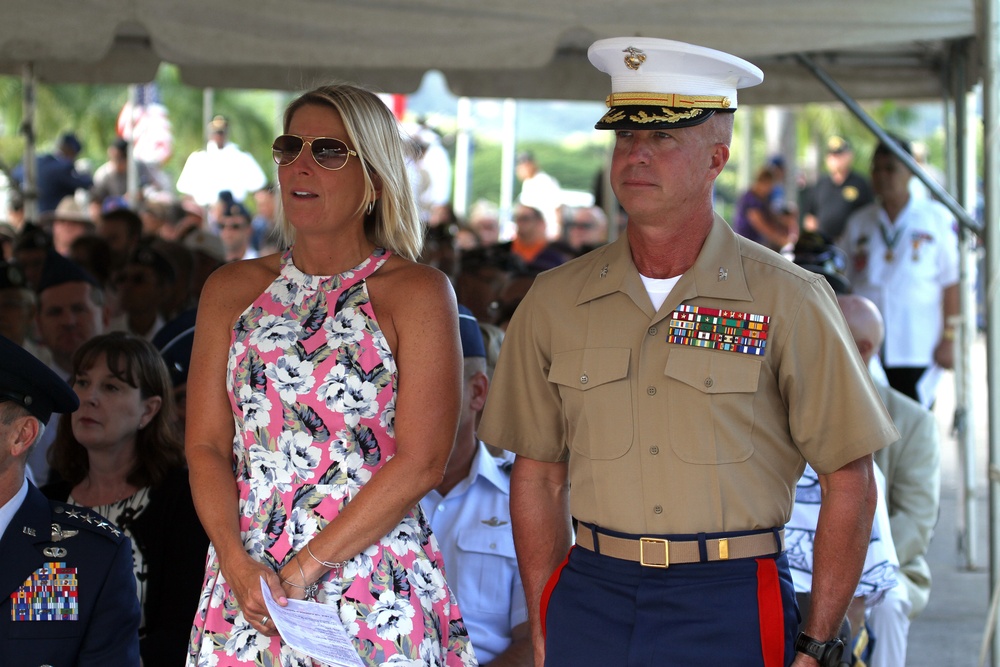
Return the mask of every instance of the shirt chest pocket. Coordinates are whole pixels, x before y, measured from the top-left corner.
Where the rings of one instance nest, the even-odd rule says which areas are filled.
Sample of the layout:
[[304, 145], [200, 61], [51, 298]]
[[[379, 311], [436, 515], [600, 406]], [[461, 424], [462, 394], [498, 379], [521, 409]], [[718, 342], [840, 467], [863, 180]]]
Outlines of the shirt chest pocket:
[[547, 379], [558, 386], [567, 425], [568, 444], [573, 452], [591, 459], [615, 459], [625, 454], [631, 446], [633, 435], [633, 414], [629, 370], [631, 350], [627, 348], [597, 348], [566, 351], [554, 355]]
[[671, 350], [664, 374], [675, 382], [670, 382], [667, 405], [670, 444], [675, 454], [683, 461], [694, 464], [721, 464], [745, 461], [753, 454], [754, 401], [759, 379], [761, 360], [733, 353], [719, 353], [698, 349], [677, 348]]
[[501, 526], [475, 525], [460, 530], [456, 541], [461, 562], [454, 565], [445, 563], [449, 583], [455, 577], [455, 588], [461, 608], [482, 613], [509, 615], [512, 584], [516, 576], [517, 565], [511, 527], [508, 523]]

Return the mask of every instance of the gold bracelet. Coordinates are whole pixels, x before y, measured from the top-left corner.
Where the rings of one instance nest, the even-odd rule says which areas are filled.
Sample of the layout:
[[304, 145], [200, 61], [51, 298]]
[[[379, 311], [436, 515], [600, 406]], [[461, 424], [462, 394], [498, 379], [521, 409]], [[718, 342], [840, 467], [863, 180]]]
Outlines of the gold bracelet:
[[955, 330], [952, 328], [945, 328], [942, 333], [942, 340], [951, 341], [955, 340], [956, 336]]
[[315, 556], [307, 542], [305, 548], [309, 556], [318, 563], [325, 567], [329, 568], [333, 572], [333, 576], [339, 578], [342, 576], [344, 569], [348, 562], [349, 561], [337, 562], [324, 561]]

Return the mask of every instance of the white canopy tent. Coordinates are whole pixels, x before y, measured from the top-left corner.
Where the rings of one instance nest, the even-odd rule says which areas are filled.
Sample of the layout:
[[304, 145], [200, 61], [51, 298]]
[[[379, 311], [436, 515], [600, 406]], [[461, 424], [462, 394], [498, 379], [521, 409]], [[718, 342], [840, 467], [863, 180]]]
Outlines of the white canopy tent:
[[719, 0], [709, 3], [686, 0], [493, 0], [488, 3], [463, 0], [281, 0], [46, 0], [36, 3], [16, 2], [0, 24], [0, 71], [20, 75], [20, 64], [33, 62], [35, 77], [44, 82], [133, 83], [151, 81], [161, 61], [179, 65], [184, 81], [195, 86], [297, 89], [331, 77], [360, 80], [398, 94], [415, 91], [426, 69], [442, 70], [455, 94], [471, 96], [600, 100], [607, 92], [606, 79], [586, 62], [586, 48], [596, 39], [629, 34], [677, 39], [721, 49], [751, 60], [767, 73], [765, 84], [740, 96], [748, 103], [784, 103], [834, 99], [787, 55], [802, 52], [821, 54], [822, 63], [856, 99], [941, 96], [938, 75], [950, 41], [976, 35], [975, 0], [769, 0]]
[[[678, 39], [721, 49], [752, 60], [766, 72], [764, 84], [740, 93], [743, 104], [786, 104], [837, 99], [800, 61], [802, 53], [839, 83], [852, 99], [935, 99], [955, 94], [944, 82], [956, 52], [972, 53], [976, 43], [977, 0], [842, 0], [834, 3], [815, 0], [716, 0], [713, 4], [684, 0], [495, 0], [489, 4], [455, 0], [411, 0], [404, 5], [384, 0], [133, 0], [47, 0], [31, 5], [21, 2], [0, 25], [0, 72], [25, 76], [29, 82], [139, 83], [152, 80], [161, 61], [178, 65], [183, 81], [197, 87], [303, 89], [331, 79], [358, 81], [396, 94], [416, 91], [427, 69], [442, 70], [452, 91], [459, 96], [601, 100], [608, 92], [607, 78], [588, 63], [585, 50], [596, 39], [630, 34]], [[30, 117], [28, 113], [26, 164], [33, 164]]]

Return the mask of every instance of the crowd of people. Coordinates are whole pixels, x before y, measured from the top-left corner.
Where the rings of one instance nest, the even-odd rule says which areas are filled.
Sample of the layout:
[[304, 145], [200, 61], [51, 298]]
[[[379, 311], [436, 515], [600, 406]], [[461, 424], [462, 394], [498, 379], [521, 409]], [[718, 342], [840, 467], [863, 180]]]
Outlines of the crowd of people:
[[[943, 205], [929, 198], [901, 158], [887, 143], [879, 142], [873, 150], [869, 178], [855, 170], [853, 146], [845, 138], [834, 136], [826, 142], [826, 174], [799, 193], [798, 206], [773, 197], [771, 185], [779, 180], [773, 163], [765, 166], [738, 205], [734, 230], [783, 254], [805, 268], [825, 276], [837, 295], [859, 352], [873, 374], [881, 400], [902, 435], [898, 442], [875, 453], [875, 461], [884, 481], [879, 496], [889, 524], [873, 532], [864, 573], [856, 596], [855, 635], [849, 635], [868, 665], [905, 665], [909, 623], [925, 609], [930, 591], [930, 572], [924, 558], [936, 523], [939, 500], [940, 456], [936, 425], [931, 413], [941, 372], [953, 367], [955, 330], [959, 320], [959, 268], [957, 228], [953, 217]], [[792, 570], [798, 592], [809, 592], [813, 535], [796, 527], [796, 562]], [[819, 500], [800, 480], [794, 518], [789, 527], [811, 516], [807, 508]], [[914, 157], [914, 146], [903, 137], [889, 135], [900, 151]]]
[[[628, 224], [610, 223], [601, 207], [561, 205], [558, 184], [526, 153], [517, 158], [522, 190], [508, 221], [487, 201], [460, 220], [426, 172], [441, 161], [441, 146], [427, 132], [407, 136], [377, 94], [340, 83], [311, 90], [290, 102], [272, 147], [277, 183], [230, 140], [225, 118], [212, 119], [206, 149], [191, 155], [172, 196], [152, 171], [140, 204], [129, 204], [124, 176], [128, 145], [117, 141], [92, 179], [72, 165], [81, 143], [69, 133], [38, 164], [41, 219], [15, 223], [0, 269], [0, 554], [13, 565], [0, 625], [1, 652], [56, 664], [311, 666], [280, 634], [265, 597], [334, 605], [362, 665], [508, 665], [721, 664], [766, 666], [905, 665], [907, 624], [926, 604], [931, 577], [924, 559], [937, 515], [938, 449], [927, 376], [950, 366], [957, 313], [957, 245], [951, 220], [936, 202], [909, 196], [909, 172], [888, 146], [875, 149], [871, 183], [851, 170], [851, 145], [836, 137], [827, 144], [829, 172], [798, 210], [782, 192], [784, 161], [769, 161], [740, 200], [731, 228], [713, 209], [714, 182], [727, 164], [738, 90], [762, 82], [760, 69], [728, 54], [667, 40], [622, 37], [594, 43], [589, 59], [612, 79], [607, 113], [595, 126], [616, 134], [609, 179]], [[84, 632], [16, 632], [41, 618], [77, 622]]]

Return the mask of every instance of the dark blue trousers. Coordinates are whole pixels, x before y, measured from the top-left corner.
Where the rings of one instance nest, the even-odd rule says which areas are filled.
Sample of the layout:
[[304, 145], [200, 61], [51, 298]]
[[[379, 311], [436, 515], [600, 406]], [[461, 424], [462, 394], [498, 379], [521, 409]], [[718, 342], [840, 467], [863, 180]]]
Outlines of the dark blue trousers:
[[652, 568], [573, 547], [563, 568], [552, 576], [550, 596], [542, 601], [546, 635], [546, 667], [704, 667], [711, 664], [732, 667], [787, 667], [795, 656], [793, 645], [799, 623], [792, 582], [785, 556], [703, 563], [673, 565], [666, 569]]

